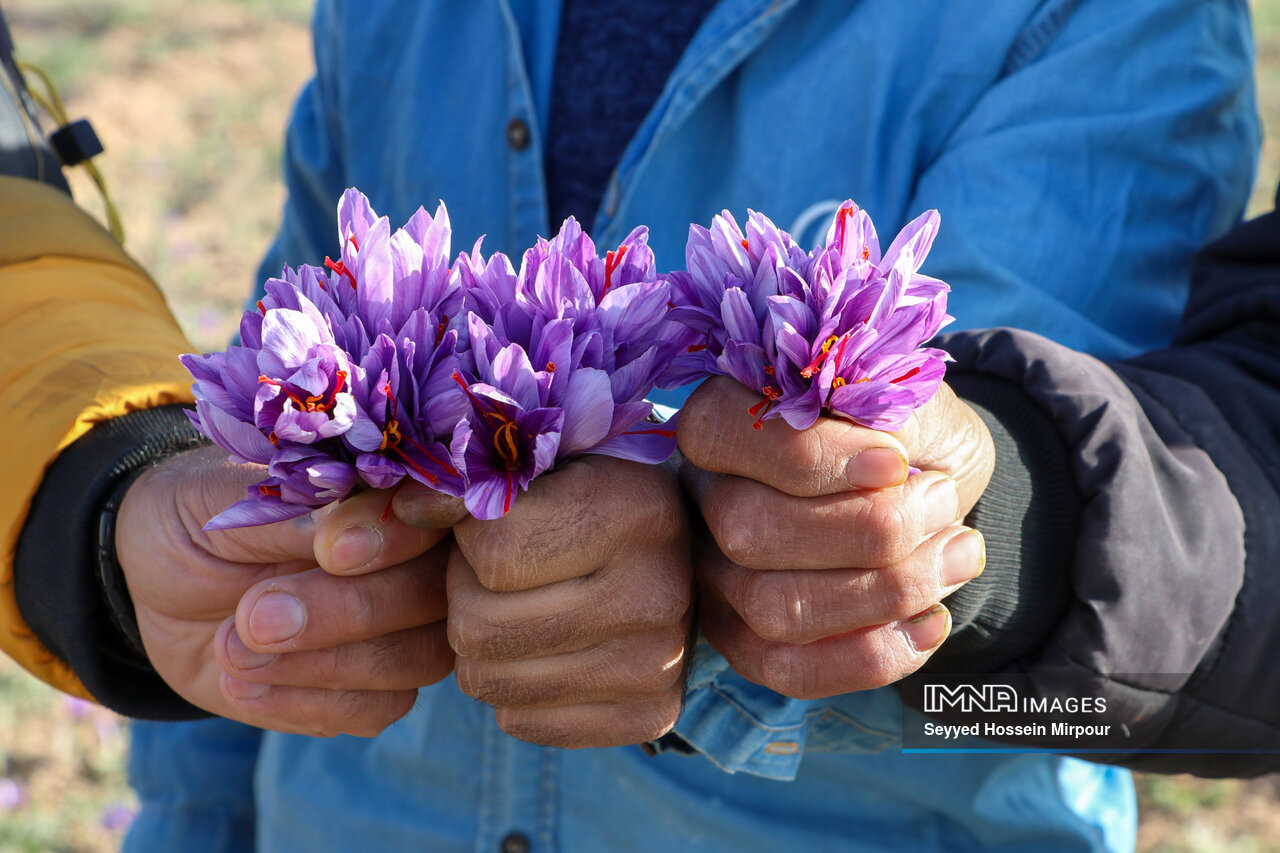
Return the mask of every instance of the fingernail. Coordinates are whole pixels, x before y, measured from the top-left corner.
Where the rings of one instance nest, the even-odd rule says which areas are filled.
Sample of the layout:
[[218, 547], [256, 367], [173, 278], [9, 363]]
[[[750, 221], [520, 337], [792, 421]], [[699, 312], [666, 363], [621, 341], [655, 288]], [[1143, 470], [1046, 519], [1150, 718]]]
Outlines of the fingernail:
[[951, 614], [943, 604], [938, 604], [900, 624], [901, 628], [918, 652], [928, 652], [937, 648], [949, 635], [952, 624]]
[[893, 448], [869, 448], [854, 455], [846, 465], [845, 476], [850, 487], [855, 489], [884, 488], [900, 484], [907, 478], [908, 462], [902, 453]]
[[929, 487], [924, 496], [925, 510], [925, 525], [928, 532], [937, 531], [952, 524], [957, 520], [959, 509], [959, 497], [957, 483], [948, 477], [938, 481]]
[[270, 690], [270, 685], [243, 681], [223, 673], [223, 681], [224, 689], [234, 699], [247, 701], [261, 699]]
[[366, 525], [359, 525], [344, 530], [337, 538], [332, 548], [332, 557], [333, 571], [340, 574], [354, 572], [365, 567], [377, 557], [383, 545], [383, 534], [377, 527]]
[[259, 668], [266, 665], [276, 659], [277, 655], [254, 652], [245, 645], [233, 629], [228, 635], [226, 642], [226, 651], [231, 664], [238, 670], [247, 670]]
[[299, 634], [306, 623], [306, 610], [301, 601], [293, 595], [285, 592], [268, 592], [260, 596], [249, 615], [249, 629], [255, 642], [261, 645], [268, 645], [285, 641]]
[[946, 543], [943, 549], [941, 579], [944, 587], [950, 587], [973, 579], [979, 576], [985, 567], [986, 555], [984, 538], [980, 532], [970, 528], [959, 533]]

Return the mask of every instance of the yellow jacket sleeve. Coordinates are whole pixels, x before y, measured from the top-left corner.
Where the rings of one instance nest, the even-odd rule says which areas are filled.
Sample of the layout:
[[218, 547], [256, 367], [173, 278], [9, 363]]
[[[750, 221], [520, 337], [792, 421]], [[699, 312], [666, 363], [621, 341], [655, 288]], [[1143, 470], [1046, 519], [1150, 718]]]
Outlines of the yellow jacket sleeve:
[[142, 408], [191, 401], [191, 378], [176, 360], [179, 354], [192, 351], [154, 282], [96, 222], [59, 191], [35, 182], [0, 176], [0, 428], [3, 432], [0, 455], [5, 488], [0, 490], [0, 648], [41, 679], [65, 691], [91, 699], [71, 669], [45, 649], [23, 621], [14, 597], [13, 570], [17, 541], [42, 475], [58, 453], [98, 422]]

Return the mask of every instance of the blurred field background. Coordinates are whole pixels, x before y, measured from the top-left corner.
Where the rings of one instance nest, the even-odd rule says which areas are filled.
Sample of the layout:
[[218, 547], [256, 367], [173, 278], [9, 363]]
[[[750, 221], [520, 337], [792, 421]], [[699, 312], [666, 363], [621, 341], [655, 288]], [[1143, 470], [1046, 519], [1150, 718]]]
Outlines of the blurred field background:
[[[1, 0], [22, 57], [43, 66], [57, 82], [73, 117], [90, 116], [108, 149], [100, 162], [126, 227], [128, 247], [158, 279], [191, 341], [204, 350], [221, 347], [236, 326], [242, 301], [277, 220], [283, 196], [279, 181], [282, 130], [293, 98], [313, 67], [307, 31], [311, 0]], [[101, 853], [116, 849], [136, 805], [123, 779], [128, 729], [109, 711], [64, 697], [39, 683], [0, 655], [0, 853]], [[1139, 776], [1141, 851], [1280, 851], [1280, 776], [1248, 781]], [[1253, 0], [1258, 44], [1259, 101], [1269, 131], [1251, 212], [1269, 209], [1280, 173], [1280, 0]], [[88, 179], [78, 175], [73, 184], [79, 201], [93, 212], [102, 208]]]

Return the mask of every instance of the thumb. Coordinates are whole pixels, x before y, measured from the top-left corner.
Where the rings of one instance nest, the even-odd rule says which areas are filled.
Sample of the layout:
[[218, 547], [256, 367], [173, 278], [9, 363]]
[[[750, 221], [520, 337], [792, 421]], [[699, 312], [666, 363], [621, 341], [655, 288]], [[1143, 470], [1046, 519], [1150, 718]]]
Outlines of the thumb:
[[217, 447], [209, 446], [176, 455], [163, 461], [143, 475], [129, 488], [120, 513], [163, 525], [164, 519], [174, 516], [185, 529], [186, 536], [213, 555], [232, 562], [263, 564], [314, 560], [312, 542], [316, 524], [308, 515], [265, 525], [206, 531], [203, 526], [213, 517], [244, 498], [250, 486], [268, 476], [263, 466], [231, 462], [225, 451]]
[[923, 470], [942, 472], [956, 481], [960, 494], [962, 511], [967, 512], [982, 494], [991, 476], [994, 465], [994, 447], [988, 428], [976, 411], [957, 396], [944, 382], [932, 398], [912, 414], [903, 428], [894, 434], [905, 448], [912, 465]]

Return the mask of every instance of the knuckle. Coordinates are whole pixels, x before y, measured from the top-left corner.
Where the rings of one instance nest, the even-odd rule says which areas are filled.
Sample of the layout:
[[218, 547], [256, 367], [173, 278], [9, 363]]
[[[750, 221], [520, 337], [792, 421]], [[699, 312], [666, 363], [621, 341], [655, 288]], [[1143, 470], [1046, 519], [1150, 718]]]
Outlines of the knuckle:
[[373, 584], [368, 582], [369, 576], [351, 577], [347, 585], [344, 617], [349, 631], [353, 636], [364, 637], [375, 631], [379, 616], [378, 603], [372, 588]]
[[774, 642], [786, 642], [802, 634], [807, 622], [807, 610], [804, 606], [804, 598], [793, 572], [749, 571], [743, 573], [739, 593], [739, 615], [751, 630], [763, 639]]
[[858, 516], [856, 527], [860, 532], [868, 567], [880, 567], [892, 565], [907, 558], [915, 546], [910, 514], [904, 501], [895, 495], [886, 494], [883, 499], [867, 501]]
[[652, 627], [683, 626], [686, 622], [692, 606], [692, 586], [691, 575], [687, 569], [683, 571], [660, 571], [646, 581], [643, 591], [628, 596], [629, 616], [621, 621], [641, 627]]
[[491, 704], [499, 704], [502, 697], [502, 687], [487, 675], [488, 668], [481, 664], [467, 660], [459, 660], [456, 666], [455, 677], [460, 690], [466, 695], [473, 699]]
[[772, 539], [763, 528], [763, 524], [744, 523], [743, 519], [769, 519], [759, 497], [749, 490], [743, 490], [744, 494], [722, 511], [718, 508], [713, 517], [707, 517], [707, 524], [724, 555], [737, 565], [754, 568], [768, 566]]
[[778, 693], [789, 697], [803, 700], [818, 697], [814, 690], [814, 680], [802, 647], [781, 643], [767, 643], [763, 650], [760, 665], [761, 676], [766, 686]]
[[519, 573], [514, 560], [521, 551], [510, 547], [508, 537], [504, 535], [504, 524], [478, 522], [470, 526], [466, 550], [466, 558], [481, 585], [490, 591], [504, 591], [518, 588]]
[[575, 728], [548, 724], [538, 715], [533, 715], [522, 709], [505, 707], [495, 707], [495, 720], [500, 729], [517, 739], [536, 744], [566, 748], [574, 748], [586, 745], [583, 733]]
[[680, 697], [667, 697], [649, 702], [634, 714], [635, 728], [625, 740], [626, 742], [637, 743], [656, 740], [674, 729], [681, 709]]
[[882, 570], [877, 575], [868, 593], [873, 597], [876, 615], [872, 618], [872, 622], [889, 622], [908, 618], [926, 609], [936, 602], [932, 585], [921, 582], [910, 572], [903, 567]]
[[482, 615], [470, 610], [450, 612], [447, 622], [447, 638], [450, 646], [460, 659], [479, 659], [485, 657], [492, 643], [495, 628]]

